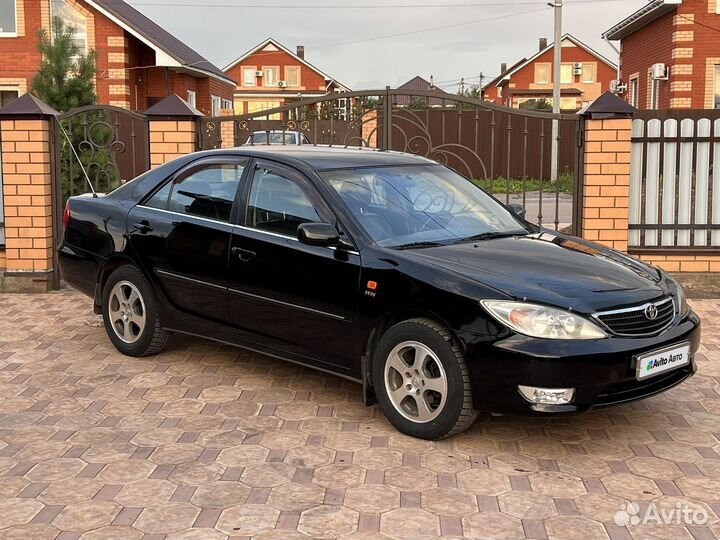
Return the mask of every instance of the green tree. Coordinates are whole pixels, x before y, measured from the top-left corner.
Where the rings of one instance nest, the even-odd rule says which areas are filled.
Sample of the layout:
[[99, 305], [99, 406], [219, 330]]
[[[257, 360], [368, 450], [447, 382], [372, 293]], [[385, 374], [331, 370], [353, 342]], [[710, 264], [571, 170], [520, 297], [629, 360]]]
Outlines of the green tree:
[[[482, 100], [482, 87], [479, 85], [473, 85], [461, 91], [456, 92], [458, 96], [475, 99], [476, 100]], [[473, 109], [475, 105], [468, 104], [466, 103], [456, 102], [454, 107], [459, 109], [466, 110]]]
[[50, 35], [44, 28], [39, 31], [40, 42], [39, 47], [42, 57], [40, 68], [33, 80], [32, 91], [40, 99], [60, 112], [65, 112], [73, 108], [94, 104], [98, 101], [95, 90], [96, 66], [96, 53], [91, 50], [85, 55], [74, 40], [75, 28], [65, 24], [61, 18], [54, 17], [52, 23], [52, 31]]

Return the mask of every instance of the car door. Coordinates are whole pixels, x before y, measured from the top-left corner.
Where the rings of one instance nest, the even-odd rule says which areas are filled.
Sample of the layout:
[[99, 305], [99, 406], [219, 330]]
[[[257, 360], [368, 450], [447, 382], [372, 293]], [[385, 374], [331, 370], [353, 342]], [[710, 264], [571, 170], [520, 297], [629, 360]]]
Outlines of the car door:
[[128, 217], [128, 227], [131, 246], [146, 269], [160, 285], [166, 296], [175, 307], [187, 312], [224, 322], [228, 321], [227, 267], [233, 227], [231, 223], [237, 194], [243, 178], [248, 160], [240, 157], [204, 159], [181, 170], [131, 211]]
[[356, 313], [358, 284], [360, 275], [360, 255], [352, 249], [310, 246], [300, 243], [297, 238], [297, 228], [303, 222], [325, 222], [339, 226], [333, 214], [309, 180], [299, 171], [269, 162], [258, 161], [249, 175], [240, 224], [233, 230], [229, 268], [230, 316], [232, 324], [262, 337], [265, 343], [279, 349], [306, 357], [318, 365], [329, 364], [349, 369], [346, 359], [352, 354], [348, 349]]

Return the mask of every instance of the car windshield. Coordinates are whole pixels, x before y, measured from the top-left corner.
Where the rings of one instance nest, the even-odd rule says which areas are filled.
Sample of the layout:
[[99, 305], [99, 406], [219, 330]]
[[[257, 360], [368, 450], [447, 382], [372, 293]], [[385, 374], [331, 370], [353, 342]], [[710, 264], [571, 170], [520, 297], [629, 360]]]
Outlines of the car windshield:
[[444, 166], [436, 165], [368, 168], [326, 171], [320, 175], [340, 196], [366, 232], [379, 245], [385, 247], [419, 247], [438, 244], [447, 244], [503, 236], [523, 235], [530, 232], [520, 220], [492, 197], [464, 178]]
[[293, 145], [297, 143], [296, 134], [294, 133], [281, 133], [271, 132], [269, 133], [264, 132], [253, 134], [251, 143], [256, 144], [263, 144], [280, 145], [284, 144], [289, 145]]

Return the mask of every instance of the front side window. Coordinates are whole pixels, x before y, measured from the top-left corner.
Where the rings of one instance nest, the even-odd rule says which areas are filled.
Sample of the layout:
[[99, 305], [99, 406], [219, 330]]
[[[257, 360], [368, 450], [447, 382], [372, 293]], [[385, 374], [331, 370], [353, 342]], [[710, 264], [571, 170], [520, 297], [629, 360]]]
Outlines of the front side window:
[[[52, 16], [61, 18], [66, 25], [74, 29], [73, 41], [82, 55], [88, 54], [88, 42], [87, 19], [83, 14], [64, 0], [51, 0], [51, 12]], [[72, 59], [77, 61], [77, 58]]]
[[188, 90], [187, 93], [187, 103], [193, 107], [196, 107], [196, 92], [192, 90]]
[[220, 114], [222, 106], [222, 101], [220, 97], [216, 96], [211, 96], [212, 108], [212, 115], [215, 116], [220, 116]]
[[231, 212], [236, 193], [240, 184], [244, 169], [244, 163], [232, 164], [214, 164], [203, 167], [166, 184], [151, 197], [144, 205], [150, 207], [203, 218], [226, 222], [230, 221]]
[[13, 37], [17, 35], [17, 11], [16, 0], [0, 0], [0, 36], [6, 36]]
[[275, 67], [265, 67], [264, 70], [264, 87], [270, 87], [277, 86], [279, 79], [279, 68]]
[[296, 180], [284, 174], [270, 169], [263, 168], [256, 171], [249, 197], [246, 222], [247, 226], [296, 238], [298, 226], [304, 223], [323, 222], [320, 216], [307, 192], [307, 188]]
[[371, 239], [381, 246], [392, 247], [408, 246], [419, 243], [454, 243], [482, 237], [482, 235], [528, 234], [525, 226], [495, 199], [461, 176], [445, 167], [437, 165], [390, 167], [329, 171], [320, 174], [338, 194]]
[[[715, 73], [714, 94], [714, 109], [720, 109], [720, 65], [715, 66]], [[720, 6], [720, 1], [717, 5]]]
[[561, 84], [569, 84], [573, 82], [573, 64], [561, 64]]

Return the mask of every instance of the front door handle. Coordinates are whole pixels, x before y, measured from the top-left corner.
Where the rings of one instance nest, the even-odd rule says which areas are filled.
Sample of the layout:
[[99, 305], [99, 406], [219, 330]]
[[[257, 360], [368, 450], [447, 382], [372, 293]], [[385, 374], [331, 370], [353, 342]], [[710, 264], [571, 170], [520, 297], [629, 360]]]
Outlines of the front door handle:
[[135, 223], [132, 226], [135, 230], [143, 234], [150, 232], [154, 229], [153, 228], [147, 220], [143, 220], [143, 221]]
[[248, 262], [257, 254], [254, 252], [237, 247], [233, 247], [231, 251], [232, 251], [233, 255], [237, 255], [241, 262]]

